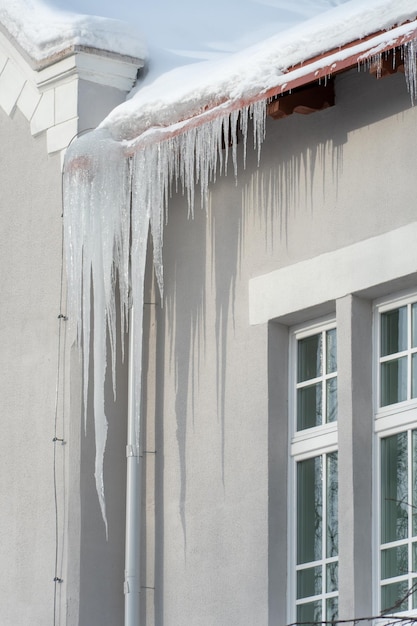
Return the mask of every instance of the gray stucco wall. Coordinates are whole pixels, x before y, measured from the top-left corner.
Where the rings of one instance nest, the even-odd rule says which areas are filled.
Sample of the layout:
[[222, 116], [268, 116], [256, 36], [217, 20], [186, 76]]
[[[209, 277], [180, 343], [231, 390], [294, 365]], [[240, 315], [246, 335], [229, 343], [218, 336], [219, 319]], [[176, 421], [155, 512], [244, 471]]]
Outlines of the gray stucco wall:
[[[10, 119], [0, 110], [0, 135], [2, 140], [0, 153], [1, 267], [0, 275], [1, 287], [0, 329], [1, 361], [0, 391], [2, 434], [0, 441], [0, 455], [2, 466], [0, 474], [0, 558], [2, 565], [0, 584], [1, 623], [6, 626], [21, 625], [44, 625], [51, 622], [53, 615], [55, 540], [55, 515], [53, 481], [53, 449], [55, 398], [57, 370], [58, 320], [60, 291], [61, 223], [60, 158], [47, 155], [44, 137], [32, 138], [28, 130], [28, 123], [18, 111]], [[58, 488], [62, 494], [62, 458], [58, 450]]]
[[[271, 625], [287, 623], [287, 387], [288, 325], [303, 318], [287, 316], [284, 323], [249, 325], [248, 283], [251, 278], [372, 237], [415, 221], [415, 180], [411, 172], [417, 157], [415, 137], [417, 110], [412, 108], [402, 74], [378, 81], [368, 74], [354, 71], [336, 78], [336, 107], [310, 116], [295, 116], [279, 121], [269, 121], [259, 170], [256, 165], [256, 155], [249, 150], [247, 170], [240, 169], [236, 186], [233, 175], [218, 180], [211, 194], [208, 214], [197, 210], [194, 219], [188, 220], [184, 198], [178, 196], [171, 201], [164, 242], [165, 304], [157, 313], [155, 382], [158, 398], [156, 460], [157, 485], [163, 490], [163, 503], [156, 505], [155, 574], [156, 625], [160, 626]], [[342, 399], [341, 433], [347, 442], [343, 458], [344, 477], [340, 489], [353, 503], [353, 488], [360, 483], [355, 499], [369, 506], [344, 520], [341, 555], [358, 557], [354, 566], [341, 571], [341, 609], [344, 617], [372, 610], [371, 597], [360, 584], [371, 576], [371, 470], [372, 396], [369, 351], [370, 301], [362, 305], [348, 300], [337, 305], [342, 330], [342, 384], [359, 390], [354, 403], [349, 392]], [[348, 322], [363, 314], [359, 327], [365, 342], [352, 337]], [[356, 372], [348, 355], [355, 345]], [[359, 574], [355, 588], [349, 588], [352, 573]], [[363, 447], [352, 449], [357, 432]], [[365, 427], [358, 422], [357, 409], [362, 410]], [[336, 313], [336, 302], [329, 302], [326, 309]], [[368, 523], [365, 535], [360, 534], [363, 523]], [[359, 542], [352, 546], [353, 529]], [[358, 381], [358, 372], [369, 372]]]
[[[69, 626], [112, 626], [123, 621], [123, 591], [125, 492], [124, 487], [126, 391], [125, 365], [118, 361], [118, 398], [114, 403], [109, 385], [106, 395], [109, 424], [109, 441], [105, 463], [106, 491], [110, 532], [106, 540], [94, 484], [94, 429], [92, 419], [88, 421], [86, 438], [82, 419], [81, 360], [68, 324], [63, 321], [60, 344], [58, 314], [66, 313], [65, 284], [62, 312], [60, 306], [62, 247], [61, 154], [48, 155], [45, 132], [32, 138], [28, 122], [17, 109], [9, 118], [0, 110], [0, 216], [1, 291], [0, 322], [1, 358], [0, 395], [2, 427], [0, 454], [2, 469], [0, 476], [0, 556], [3, 574], [0, 578], [0, 623], [5, 626], [42, 626], [53, 623]], [[120, 90], [80, 80], [78, 84], [79, 131], [96, 126], [110, 110], [125, 98]], [[55, 553], [54, 446], [56, 451], [56, 487], [58, 514], [58, 577], [64, 581], [57, 584], [54, 598]], [[65, 441], [53, 444], [59, 345], [61, 354], [57, 417], [57, 435]]]

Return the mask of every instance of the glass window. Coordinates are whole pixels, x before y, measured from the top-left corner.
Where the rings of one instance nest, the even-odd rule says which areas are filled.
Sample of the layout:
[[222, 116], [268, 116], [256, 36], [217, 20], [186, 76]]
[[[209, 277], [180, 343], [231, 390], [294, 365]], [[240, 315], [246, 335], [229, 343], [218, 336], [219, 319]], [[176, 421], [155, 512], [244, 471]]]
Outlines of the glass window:
[[293, 473], [293, 487], [290, 491], [295, 497], [294, 533], [293, 606], [295, 610], [292, 620], [307, 623], [336, 620], [338, 613], [338, 503], [337, 428], [337, 334], [334, 321], [312, 327], [299, 329], [293, 333], [293, 358], [294, 370], [292, 378], [292, 386], [294, 435], [291, 449]]
[[416, 609], [417, 594], [411, 592], [417, 578], [416, 562], [417, 548], [417, 430], [407, 430], [381, 439], [380, 464], [380, 481], [381, 485], [380, 508], [380, 582], [381, 588], [380, 595], [381, 613], [389, 613]]
[[409, 303], [380, 313], [380, 340], [379, 344], [380, 392], [379, 405], [383, 407], [406, 401], [417, 397], [417, 303]]
[[379, 561], [378, 568], [379, 590], [379, 609], [381, 613], [392, 614], [417, 610], [417, 418], [416, 403], [410, 402], [417, 398], [417, 296], [403, 296], [392, 304], [382, 303], [377, 308], [379, 334], [376, 344], [378, 348], [378, 408], [384, 408], [375, 421], [375, 428], [378, 436], [379, 454]]
[[297, 346], [296, 415], [296, 427], [297, 431], [314, 427], [337, 420], [337, 352], [336, 329], [332, 328], [297, 339]]
[[296, 468], [297, 478], [297, 509], [296, 513], [297, 537], [296, 543], [297, 565], [296, 570], [297, 586], [297, 621], [330, 621], [337, 619], [338, 571], [338, 494], [337, 451], [297, 462]]

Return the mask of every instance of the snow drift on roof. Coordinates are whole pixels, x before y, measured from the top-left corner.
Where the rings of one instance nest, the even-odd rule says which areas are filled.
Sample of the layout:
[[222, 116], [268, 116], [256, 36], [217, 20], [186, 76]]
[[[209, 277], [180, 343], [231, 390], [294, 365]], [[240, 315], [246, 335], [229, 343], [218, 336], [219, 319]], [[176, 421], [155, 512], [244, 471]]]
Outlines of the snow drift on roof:
[[50, 7], [45, 4], [40, 0], [0, 0], [0, 24], [35, 62], [41, 62], [66, 50], [79, 46], [83, 46], [141, 59], [145, 57], [145, 46], [136, 28], [126, 23], [113, 19], [80, 15]]
[[282, 77], [283, 72], [295, 65], [373, 33], [416, 18], [417, 12], [417, 0], [367, 0], [366, 5], [360, 0], [351, 0], [247, 49], [218, 60], [183, 66], [158, 76], [152, 81], [148, 80], [146, 85], [137, 89], [132, 98], [118, 107], [103, 121], [101, 126], [109, 129], [113, 137], [119, 140], [131, 140], [152, 127], [167, 126], [201, 113], [208, 108], [255, 94], [262, 93], [284, 81]]

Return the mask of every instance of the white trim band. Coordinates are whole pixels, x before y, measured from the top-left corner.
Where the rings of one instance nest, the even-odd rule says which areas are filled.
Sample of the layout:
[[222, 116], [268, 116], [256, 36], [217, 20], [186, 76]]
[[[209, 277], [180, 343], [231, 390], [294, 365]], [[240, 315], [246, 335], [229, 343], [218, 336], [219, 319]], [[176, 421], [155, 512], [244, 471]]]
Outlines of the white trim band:
[[417, 221], [389, 232], [313, 258], [249, 280], [249, 312], [250, 324], [258, 324], [331, 301], [349, 294], [358, 292], [417, 272]]

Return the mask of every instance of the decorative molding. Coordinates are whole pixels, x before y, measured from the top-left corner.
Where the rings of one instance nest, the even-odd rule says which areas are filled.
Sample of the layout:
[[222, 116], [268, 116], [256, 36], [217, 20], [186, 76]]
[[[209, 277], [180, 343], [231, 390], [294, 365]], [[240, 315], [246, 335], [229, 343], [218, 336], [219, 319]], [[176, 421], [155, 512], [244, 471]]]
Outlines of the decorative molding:
[[33, 137], [46, 132], [47, 150], [49, 154], [65, 150], [78, 131], [78, 115], [79, 111], [78, 88], [80, 80], [106, 86], [128, 94], [136, 80], [138, 68], [143, 67], [143, 60], [79, 46], [75, 46], [37, 65], [15, 43], [4, 31], [0, 28], [0, 106], [9, 117], [18, 108], [30, 124], [30, 130]]

